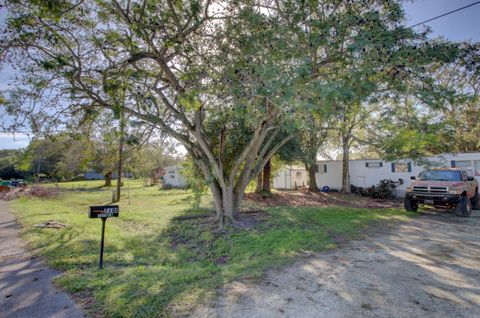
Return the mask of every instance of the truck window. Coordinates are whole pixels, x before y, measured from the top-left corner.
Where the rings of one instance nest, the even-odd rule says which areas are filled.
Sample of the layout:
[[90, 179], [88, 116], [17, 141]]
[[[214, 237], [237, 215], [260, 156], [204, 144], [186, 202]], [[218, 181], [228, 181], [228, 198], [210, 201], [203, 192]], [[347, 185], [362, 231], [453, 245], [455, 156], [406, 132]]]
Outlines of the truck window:
[[462, 175], [462, 171], [450, 170], [428, 170], [420, 173], [418, 179], [421, 180], [445, 181], [462, 181], [464, 180], [464, 176]]

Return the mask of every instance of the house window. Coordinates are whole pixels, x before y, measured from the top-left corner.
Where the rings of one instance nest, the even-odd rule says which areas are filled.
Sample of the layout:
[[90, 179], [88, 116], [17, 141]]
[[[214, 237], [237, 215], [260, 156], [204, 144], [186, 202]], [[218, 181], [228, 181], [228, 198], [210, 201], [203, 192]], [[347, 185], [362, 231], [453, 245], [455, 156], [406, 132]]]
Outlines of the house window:
[[173, 179], [176, 177], [174, 175], [170, 175], [170, 178]]
[[466, 171], [469, 176], [473, 176], [473, 172], [472, 161], [468, 160], [455, 160], [457, 161], [452, 161], [452, 167], [455, 167]]
[[297, 171], [296, 173], [296, 177], [299, 178], [303, 177], [302, 176], [302, 172], [301, 171]]
[[322, 165], [317, 165], [316, 168], [316, 172], [320, 174], [324, 174], [327, 173], [327, 165], [325, 164], [320, 164]]
[[475, 160], [474, 163], [474, 175], [476, 176], [480, 176], [480, 160]]
[[469, 160], [459, 160], [455, 161], [455, 167], [467, 170], [467, 169], [472, 167], [472, 162]]
[[175, 174], [175, 171], [169, 171], [169, 174]]
[[411, 162], [397, 162], [391, 164], [391, 168], [392, 172], [397, 173], [405, 173], [410, 172], [412, 171], [412, 167]]
[[383, 162], [366, 162], [365, 165], [366, 168], [379, 168], [383, 167]]

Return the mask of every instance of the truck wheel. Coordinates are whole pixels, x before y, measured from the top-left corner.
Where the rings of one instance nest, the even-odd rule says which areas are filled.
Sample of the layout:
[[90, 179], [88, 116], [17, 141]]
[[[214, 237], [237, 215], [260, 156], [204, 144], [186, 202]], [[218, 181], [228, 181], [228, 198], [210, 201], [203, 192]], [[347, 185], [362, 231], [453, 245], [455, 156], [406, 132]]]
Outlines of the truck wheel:
[[415, 213], [418, 209], [418, 203], [416, 201], [406, 198], [404, 200], [404, 204], [405, 210], [410, 211], [414, 211]]
[[480, 197], [478, 191], [477, 189], [477, 191], [471, 200], [472, 209], [479, 210], [480, 208]]
[[472, 209], [472, 205], [470, 200], [469, 200], [467, 196], [463, 196], [459, 199], [461, 200], [456, 204], [455, 214], [458, 216], [465, 217], [469, 217], [471, 213]]

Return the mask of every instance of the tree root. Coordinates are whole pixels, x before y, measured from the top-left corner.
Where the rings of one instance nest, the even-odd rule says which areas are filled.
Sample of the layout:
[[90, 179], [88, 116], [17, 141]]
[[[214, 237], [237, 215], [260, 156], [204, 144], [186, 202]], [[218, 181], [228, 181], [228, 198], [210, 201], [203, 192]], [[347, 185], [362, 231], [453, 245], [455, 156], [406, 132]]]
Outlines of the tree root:
[[266, 213], [266, 211], [265, 210], [257, 209], [255, 210], [248, 210], [240, 211], [239, 214], [251, 214], [262, 213]]
[[212, 216], [212, 214], [197, 214], [199, 215], [194, 215], [178, 216], [173, 218], [174, 221], [178, 221], [189, 220], [203, 218], [207, 218]]
[[240, 220], [233, 220], [228, 224], [236, 228], [243, 229], [243, 230], [248, 229], [248, 225], [247, 225], [243, 222]]

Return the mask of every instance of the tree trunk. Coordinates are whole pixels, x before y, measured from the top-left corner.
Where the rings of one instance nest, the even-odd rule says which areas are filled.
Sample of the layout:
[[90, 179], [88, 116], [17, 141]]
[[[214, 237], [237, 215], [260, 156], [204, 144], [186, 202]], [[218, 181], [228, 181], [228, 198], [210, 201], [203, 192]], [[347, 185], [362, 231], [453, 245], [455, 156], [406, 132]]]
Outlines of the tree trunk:
[[[258, 175], [258, 170], [262, 169], [266, 160], [269, 160], [274, 153], [284, 144], [293, 138], [293, 135], [287, 137], [278, 145], [273, 148], [270, 153], [266, 153], [267, 149], [270, 143], [265, 144], [265, 148], [261, 149], [261, 144], [267, 133], [265, 130], [249, 147], [251, 152], [242, 152], [240, 155], [241, 160], [227, 173], [225, 170], [222, 162], [217, 161], [211, 152], [206, 151], [207, 158], [201, 153], [208, 147], [200, 130], [194, 131], [202, 147], [201, 151], [196, 151], [189, 143], [185, 143], [187, 150], [193, 158], [195, 163], [204, 176], [205, 180], [210, 180], [209, 185], [214, 201], [216, 212], [216, 219], [221, 230], [226, 222], [235, 226], [244, 226], [239, 218], [239, 209], [244, 196], [245, 190], [251, 180]], [[268, 189], [269, 189], [270, 167], [267, 170]], [[263, 162], [258, 159], [263, 158]]]
[[255, 193], [260, 194], [262, 192], [263, 188], [263, 184], [262, 171], [260, 171], [257, 176], [256, 184], [256, 188]]
[[125, 122], [123, 112], [122, 113], [120, 120], [120, 129], [119, 146], [119, 150], [118, 154], [119, 156], [117, 177], [116, 192], [116, 202], [120, 201], [121, 191], [122, 181], [123, 159], [123, 150], [124, 138]]
[[216, 212], [216, 219], [219, 223], [219, 228], [222, 229], [225, 223], [235, 224], [235, 219], [239, 218], [238, 217], [239, 209], [239, 205], [235, 200], [236, 194], [234, 190], [233, 186], [227, 186], [224, 188], [220, 187], [217, 182], [210, 182], [210, 189], [214, 200], [214, 204]]
[[318, 190], [318, 188], [316, 180], [316, 164], [314, 165], [309, 165], [305, 164], [305, 167], [309, 176], [309, 186], [308, 190], [311, 192], [317, 192]]
[[111, 171], [106, 173], [105, 174], [105, 182], [104, 186], [111, 186], [112, 182], [112, 173]]
[[223, 189], [222, 190], [222, 203], [223, 211], [225, 218], [227, 222], [233, 222], [236, 217], [239, 211], [235, 211], [234, 196], [233, 185], [228, 185]]
[[342, 165], [343, 166], [342, 171], [342, 187], [341, 192], [348, 193], [352, 192], [351, 191], [350, 181], [349, 168], [349, 142], [348, 138], [343, 137], [342, 140], [342, 148], [343, 152]]
[[271, 191], [270, 185], [271, 173], [271, 162], [269, 159], [265, 164], [263, 170], [263, 192], [270, 193]]

